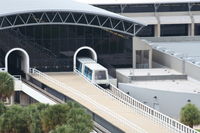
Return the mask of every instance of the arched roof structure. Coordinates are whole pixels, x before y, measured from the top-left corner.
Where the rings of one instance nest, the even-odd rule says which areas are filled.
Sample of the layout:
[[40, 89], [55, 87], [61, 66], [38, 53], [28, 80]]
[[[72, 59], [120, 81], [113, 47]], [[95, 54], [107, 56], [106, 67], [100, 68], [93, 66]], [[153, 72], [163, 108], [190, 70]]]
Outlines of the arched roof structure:
[[35, 25], [56, 24], [60, 24], [77, 25], [95, 27], [115, 31], [126, 34], [134, 36], [145, 24], [133, 20], [133, 19], [101, 9], [87, 4], [81, 3], [71, 0], [14, 0], [16, 1], [10, 0], [1, 1], [0, 8], [0, 30], [5, 29], [17, 27]]

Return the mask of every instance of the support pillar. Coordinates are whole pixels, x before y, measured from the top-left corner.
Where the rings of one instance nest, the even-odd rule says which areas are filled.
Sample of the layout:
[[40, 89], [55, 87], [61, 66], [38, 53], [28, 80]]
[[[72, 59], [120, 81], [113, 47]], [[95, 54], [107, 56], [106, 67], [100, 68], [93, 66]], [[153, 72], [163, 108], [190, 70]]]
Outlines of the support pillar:
[[10, 104], [13, 105], [14, 103], [14, 93], [13, 93], [10, 98]]
[[193, 22], [191, 25], [191, 36], [195, 36], [195, 24]]
[[160, 24], [156, 24], [158, 25], [155, 25], [154, 32], [155, 36], [154, 34], [155, 37], [160, 37], [161, 33], [161, 31]]
[[134, 70], [136, 67], [136, 51], [134, 45], [133, 41], [134, 43], [134, 38], [133, 36], [132, 43], [132, 66]]
[[149, 50], [149, 67], [151, 70], [152, 66], [152, 50], [153, 49]]
[[136, 50], [133, 50], [133, 69], [136, 69]]
[[190, 23], [192, 24], [188, 24], [188, 36], [194, 36], [195, 34], [195, 27], [194, 23]]
[[193, 4], [192, 3], [188, 3], [188, 9], [189, 9], [188, 13], [191, 19], [191, 24], [188, 25], [188, 36], [195, 36], [195, 22], [193, 14], [191, 10], [193, 6]]

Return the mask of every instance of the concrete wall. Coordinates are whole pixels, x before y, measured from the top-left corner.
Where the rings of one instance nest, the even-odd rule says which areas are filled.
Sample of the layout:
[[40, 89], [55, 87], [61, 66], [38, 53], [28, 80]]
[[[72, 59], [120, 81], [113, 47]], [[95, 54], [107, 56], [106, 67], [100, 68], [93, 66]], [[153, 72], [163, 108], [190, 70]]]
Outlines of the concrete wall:
[[189, 76], [195, 79], [200, 80], [200, 66], [198, 66], [194, 64], [187, 62], [185, 64], [185, 73]]
[[129, 77], [122, 74], [117, 71], [116, 70], [116, 75], [118, 82], [127, 83], [131, 80], [128, 78]]
[[183, 71], [183, 60], [177, 58], [171, 55], [155, 50], [153, 50], [153, 58], [152, 56], [153, 61], [155, 61], [163, 65], [176, 70], [177, 71], [182, 73]]
[[29, 96], [24, 93], [21, 92], [20, 95], [20, 105], [25, 106], [29, 105], [30, 104], [29, 101]]
[[109, 81], [112, 85], [117, 86], [117, 78], [109, 78]]
[[148, 44], [147, 42], [143, 41], [138, 37], [133, 37], [134, 50], [152, 50], [152, 49]]
[[[191, 93], [182, 93], [166, 91], [158, 90], [154, 90], [143, 88], [137, 88], [132, 85], [133, 84], [119, 83], [118, 86], [120, 89], [127, 93], [128, 91], [129, 93], [129, 95], [133, 97], [151, 107], [156, 108], [161, 112], [172, 117], [176, 119], [179, 119], [179, 113], [181, 109], [184, 105], [188, 103], [188, 100], [191, 100], [191, 104], [192, 103], [196, 105], [200, 108], [200, 93], [195, 94]], [[157, 100], [154, 99], [155, 95], [157, 98]], [[159, 104], [156, 106], [154, 105]]]
[[149, 68], [152, 68], [152, 49], [148, 44], [147, 42], [143, 41], [139, 38], [137, 37], [133, 37], [133, 65], [135, 69], [136, 67], [136, 51], [139, 50], [148, 50], [149, 52]]
[[171, 36], [167, 37], [141, 37], [139, 38], [147, 41], [149, 42], [147, 43], [152, 42], [174, 42], [189, 41], [200, 41], [200, 37], [198, 36], [191, 37], [187, 36]]
[[178, 58], [177, 58], [174, 56], [164, 53], [161, 52], [156, 50], [153, 50], [153, 60], [159, 63], [168, 67], [177, 71], [185, 74], [197, 80], [200, 80], [200, 66], [195, 65], [190, 62], [186, 62]]
[[[127, 76], [122, 74], [117, 71], [116, 72], [116, 76], [118, 80], [118, 82], [124, 83], [128, 83], [136, 81], [143, 81], [158, 80], [178, 80], [182, 79], [187, 80], [187, 75], [181, 75], [183, 74], [177, 75], [156, 75], [140, 76]], [[196, 74], [197, 76], [199, 75], [197, 74]]]

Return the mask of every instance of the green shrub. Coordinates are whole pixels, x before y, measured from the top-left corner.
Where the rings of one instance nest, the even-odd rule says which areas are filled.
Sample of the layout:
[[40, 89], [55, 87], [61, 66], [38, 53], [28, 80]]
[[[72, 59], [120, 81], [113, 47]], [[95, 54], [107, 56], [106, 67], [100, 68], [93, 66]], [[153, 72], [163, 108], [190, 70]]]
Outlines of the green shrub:
[[186, 105], [181, 109], [180, 115], [181, 119], [180, 119], [182, 123], [187, 125], [191, 127], [192, 129], [194, 125], [196, 125], [200, 124], [200, 112], [198, 108], [193, 104], [190, 103]]
[[9, 107], [6, 112], [1, 115], [0, 120], [0, 133], [27, 133], [28, 131], [28, 126], [27, 122], [28, 118], [26, 113], [25, 112], [23, 107], [16, 105], [12, 105], [14, 106]]

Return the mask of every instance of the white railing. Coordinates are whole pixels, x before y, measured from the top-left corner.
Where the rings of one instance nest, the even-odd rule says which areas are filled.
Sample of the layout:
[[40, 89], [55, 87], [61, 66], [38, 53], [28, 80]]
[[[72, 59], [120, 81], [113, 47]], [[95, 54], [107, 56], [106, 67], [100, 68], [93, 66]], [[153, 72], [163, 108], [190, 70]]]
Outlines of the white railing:
[[[21, 75], [12, 75], [8, 73], [9, 75], [15, 79], [21, 80]], [[5, 68], [0, 68], [0, 72], [7, 72]]]
[[11, 75], [14, 79], [19, 80], [21, 80], [21, 75]]
[[5, 72], [5, 68], [0, 68], [0, 72]]
[[14, 85], [15, 92], [16, 91], [21, 91], [22, 89], [22, 81], [20, 80], [16, 80], [15, 78], [14, 82], [15, 80]]
[[[14, 89], [17, 90], [21, 90], [22, 89], [21, 80], [21, 75], [12, 75], [9, 73], [8, 73], [14, 80], [15, 81], [14, 84]], [[6, 68], [0, 68], [0, 72], [6, 72], [5, 69]]]
[[9, 73], [8, 73], [14, 80], [14, 87], [15, 91], [19, 91], [22, 90], [22, 86], [21, 75], [12, 75]]
[[91, 82], [90, 80], [77, 70], [74, 70], [74, 71], [85, 79], [90, 83], [94, 85], [100, 89], [104, 92], [116, 99], [125, 104], [137, 110], [137, 112], [147, 117], [148, 117], [154, 121], [156, 121], [160, 124], [172, 130], [173, 131], [180, 133], [199, 133], [199, 132], [191, 128], [190, 127], [183, 124], [176, 120], [169, 117], [170, 116], [165, 115], [158, 111], [144, 104], [137, 100], [125, 93], [121, 90], [114, 86], [115, 85], [110, 84], [111, 88], [111, 91], [105, 89], [98, 85]]
[[85, 100], [89, 103], [94, 106], [98, 109], [102, 111], [110, 116], [116, 120], [117, 120], [117, 121], [121, 126], [123, 123], [123, 126], [128, 126], [132, 131], [130, 132], [143, 133], [148, 133], [145, 130], [131, 122], [127, 119], [121, 116], [102, 105], [97, 103], [97, 102], [92, 99], [86, 95], [82, 93], [77, 90], [70, 87], [57, 80], [56, 80], [53, 78], [45, 74], [34, 68], [31, 68], [29, 72], [37, 75], [41, 78], [43, 78], [58, 86], [59, 87], [63, 88], [69, 91], [75, 95]]

